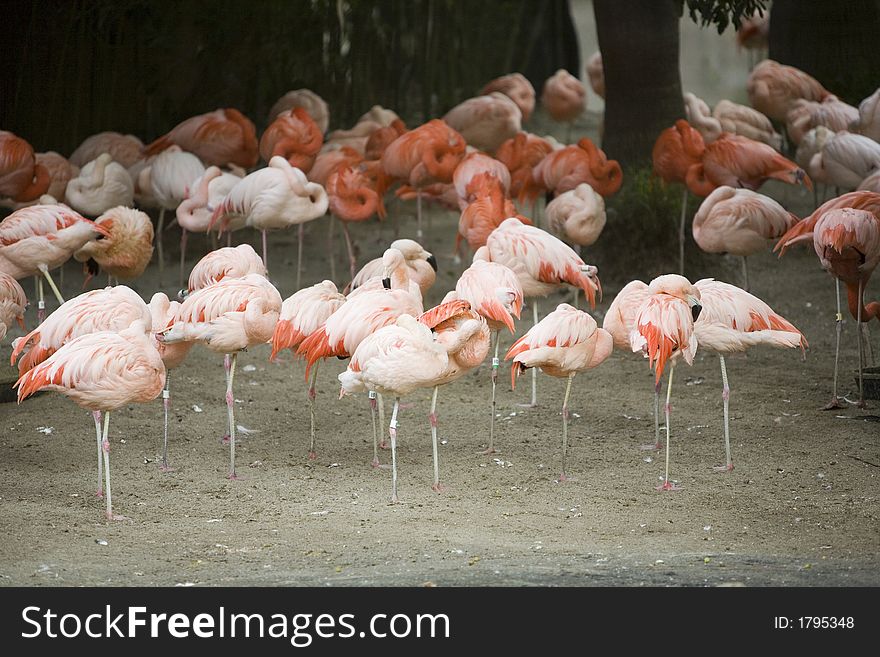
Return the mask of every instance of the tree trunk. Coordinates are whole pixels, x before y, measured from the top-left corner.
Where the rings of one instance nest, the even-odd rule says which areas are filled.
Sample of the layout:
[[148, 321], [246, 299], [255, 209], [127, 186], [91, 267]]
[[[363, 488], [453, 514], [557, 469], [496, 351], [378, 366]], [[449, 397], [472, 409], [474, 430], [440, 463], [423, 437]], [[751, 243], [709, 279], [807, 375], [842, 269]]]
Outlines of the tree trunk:
[[769, 40], [769, 57], [781, 63], [796, 67], [815, 77], [823, 86], [846, 102], [857, 105], [861, 100], [874, 92], [877, 86], [876, 72], [880, 67], [880, 50], [876, 45], [876, 36], [880, 28], [880, 11], [877, 0], [849, 0], [842, 2], [835, 0], [774, 0], [771, 9]]
[[685, 117], [679, 68], [679, 24], [681, 3], [674, 0], [594, 0], [594, 9], [600, 50], [602, 54], [606, 90], [603, 147], [609, 158], [618, 160], [625, 171], [631, 167], [651, 166], [651, 153], [655, 141], [662, 130], [673, 125], [674, 121]]

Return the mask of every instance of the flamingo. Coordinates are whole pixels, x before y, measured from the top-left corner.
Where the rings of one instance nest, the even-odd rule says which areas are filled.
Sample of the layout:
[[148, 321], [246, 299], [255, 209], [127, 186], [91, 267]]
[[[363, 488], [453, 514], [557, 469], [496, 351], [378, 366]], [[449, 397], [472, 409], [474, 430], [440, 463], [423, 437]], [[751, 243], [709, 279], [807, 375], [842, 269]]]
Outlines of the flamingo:
[[859, 183], [858, 191], [865, 191], [880, 192], [880, 170], [877, 170], [869, 175]]
[[141, 276], [145, 270], [152, 256], [154, 232], [150, 218], [143, 212], [130, 208], [119, 206], [105, 212], [95, 220], [96, 224], [106, 229], [108, 234], [88, 242], [72, 255], [79, 262], [88, 262], [90, 277], [97, 272], [91, 270], [91, 265], [96, 265], [107, 272], [108, 276], [117, 279], [131, 280]]
[[[211, 221], [212, 226], [219, 221], [222, 233], [230, 222], [237, 218], [244, 217], [247, 225], [262, 231], [263, 261], [267, 267], [267, 231], [280, 229], [310, 221], [326, 213], [328, 206], [328, 197], [323, 187], [316, 183], [309, 182], [304, 173], [291, 165], [282, 156], [273, 156], [267, 167], [250, 174], [236, 184], [214, 211]], [[297, 288], [301, 270], [301, 245], [297, 265]]]
[[805, 134], [811, 129], [822, 125], [834, 132], [848, 130], [850, 125], [859, 121], [859, 109], [839, 100], [836, 96], [829, 95], [821, 102], [810, 101], [801, 99], [794, 102], [786, 116], [786, 130], [788, 135], [795, 144], [799, 144]]
[[459, 132], [468, 144], [480, 150], [493, 152], [506, 140], [517, 134], [521, 130], [522, 112], [516, 102], [503, 93], [495, 91], [485, 95], [477, 96], [464, 101], [447, 112], [443, 119], [451, 128]]
[[596, 95], [604, 99], [605, 95], [604, 66], [603, 68], [602, 56], [600, 51], [595, 51], [587, 60], [585, 66], [585, 70], [588, 80], [593, 91]]
[[784, 122], [788, 112], [795, 101], [802, 99], [820, 102], [830, 94], [815, 78], [796, 68], [780, 64], [773, 60], [765, 59], [753, 68], [747, 80], [747, 93], [752, 107], [774, 120]]
[[[478, 252], [474, 257], [504, 264], [510, 268], [519, 280], [525, 297], [531, 299], [533, 310], [533, 325], [538, 323], [537, 298], [546, 296], [564, 284], [575, 286], [583, 290], [591, 306], [595, 307], [595, 296], [597, 291], [602, 294], [596, 266], [588, 265], [569, 247], [557, 238], [538, 228], [524, 224], [516, 218], [508, 218], [488, 236], [485, 251]], [[536, 406], [536, 374], [533, 374], [531, 407]]]
[[226, 371], [227, 386], [226, 397], [230, 451], [230, 470], [228, 478], [233, 480], [238, 479], [235, 468], [235, 429], [233, 384], [238, 351], [270, 341], [279, 317], [282, 301], [279, 291], [264, 277], [258, 274], [250, 274], [241, 278], [225, 278], [212, 285], [193, 292], [181, 303], [176, 320], [169, 328], [159, 335], [162, 341], [171, 344], [177, 342], [200, 342], [210, 350], [232, 356]]
[[766, 116], [751, 108], [725, 99], [720, 100], [711, 112], [706, 102], [689, 92], [684, 94], [685, 107], [688, 122], [698, 130], [706, 143], [710, 143], [726, 132], [743, 136], [766, 144], [779, 151], [782, 146], [782, 136], [774, 130], [771, 122]]
[[181, 122], [170, 131], [145, 147], [143, 151], [145, 156], [155, 155], [175, 144], [184, 151], [192, 153], [208, 166], [214, 165], [222, 167], [232, 164], [246, 168], [254, 167], [258, 160], [258, 145], [254, 124], [239, 111], [233, 108], [225, 108], [192, 117]]
[[736, 286], [711, 279], [702, 279], [693, 284], [700, 294], [700, 302], [703, 309], [694, 325], [694, 333], [700, 349], [718, 353], [721, 369], [726, 465], [714, 468], [718, 471], [731, 471], [733, 467], [731, 457], [729, 433], [729, 400], [730, 394], [725, 359], [725, 355], [746, 351], [750, 346], [764, 345], [782, 348], [806, 347], [807, 343], [801, 332], [784, 318], [776, 313], [763, 301]]
[[534, 204], [536, 198], [540, 192], [540, 187], [532, 182], [532, 171], [544, 157], [554, 150], [553, 145], [547, 140], [526, 132], [521, 132], [501, 145], [496, 152], [496, 158], [508, 168], [511, 180], [510, 187], [510, 195], [516, 198], [522, 203], [529, 200]]
[[109, 153], [113, 161], [117, 162], [127, 169], [131, 168], [137, 162], [142, 159], [143, 144], [141, 140], [133, 135], [124, 135], [120, 133], [111, 131], [97, 133], [86, 138], [71, 155], [69, 159], [72, 165], [82, 168], [88, 163], [96, 159], [103, 153]]
[[48, 151], [41, 153], [35, 153], [36, 166], [44, 168], [48, 174], [49, 184], [45, 194], [36, 199], [20, 202], [10, 199], [0, 199], [0, 204], [9, 207], [14, 210], [29, 205], [41, 203], [45, 204], [45, 199], [51, 197], [53, 203], [55, 199], [64, 198], [67, 185], [69, 181], [79, 175], [80, 169], [72, 164], [60, 154], [54, 151]]
[[532, 177], [533, 182], [556, 195], [572, 190], [585, 181], [598, 193], [604, 197], [615, 194], [622, 184], [622, 170], [617, 160], [608, 160], [605, 154], [589, 138], [583, 137], [575, 146], [568, 146], [550, 153], [533, 168]]
[[769, 11], [756, 10], [750, 17], [744, 18], [736, 32], [736, 41], [738, 50], [744, 48], [749, 51], [750, 69], [754, 66], [752, 54], [759, 56], [768, 50], [770, 16]]
[[37, 277], [38, 321], [43, 321], [45, 306], [41, 275], [45, 277], [60, 305], [65, 302], [48, 270], [59, 267], [87, 242], [99, 235], [109, 236], [107, 229], [96, 224], [63, 204], [31, 206], [17, 210], [0, 222], [0, 272], [4, 272], [17, 279], [32, 275]]
[[536, 98], [535, 89], [529, 80], [520, 73], [511, 73], [494, 79], [487, 83], [480, 92], [481, 95], [487, 95], [493, 92], [499, 92], [509, 97], [520, 109], [522, 122], [528, 121], [535, 108]]
[[69, 181], [65, 190], [65, 200], [74, 209], [86, 215], [97, 217], [110, 208], [118, 206], [131, 206], [134, 198], [134, 184], [126, 168], [114, 161], [108, 153], [103, 153], [82, 168], [79, 175]]
[[611, 334], [599, 327], [590, 315], [563, 302], [513, 344], [505, 356], [505, 360], [513, 359], [511, 370], [511, 382], [514, 389], [517, 377], [528, 368], [539, 368], [545, 373], [554, 377], [568, 378], [562, 408], [563, 419], [561, 472], [558, 481], [567, 481], [566, 464], [569, 413], [568, 404], [572, 381], [576, 374], [597, 367], [612, 353], [613, 341]]
[[[514, 334], [514, 323], [513, 318], [520, 319], [523, 302], [523, 292], [522, 287], [515, 273], [505, 265], [480, 259], [475, 255], [474, 262], [461, 274], [454, 289], [443, 298], [444, 303], [456, 300], [467, 301], [472, 309], [486, 320], [489, 330], [493, 333], [494, 351], [491, 372], [492, 391], [490, 401], [490, 428], [488, 446], [483, 455], [495, 454], [494, 443], [494, 427], [495, 419], [497, 374], [500, 363], [498, 355], [500, 342], [500, 331], [505, 328]], [[482, 257], [486, 249], [485, 245], [476, 252]]]
[[541, 102], [547, 112], [554, 121], [568, 124], [568, 138], [565, 140], [569, 142], [573, 123], [586, 109], [586, 91], [580, 80], [564, 69], [560, 69], [546, 80], [542, 89]]
[[266, 277], [267, 271], [261, 258], [249, 244], [242, 244], [235, 247], [225, 247], [209, 252], [192, 268], [188, 281], [188, 287], [186, 296], [191, 293], [228, 278], [242, 278], [253, 273]]
[[[393, 241], [388, 247], [403, 253], [409, 279], [417, 284], [422, 295], [426, 294], [429, 289], [434, 285], [436, 279], [437, 263], [435, 256], [423, 248], [419, 243], [414, 240], [404, 238]], [[351, 284], [351, 290], [359, 288], [370, 279], [382, 276], [384, 269], [383, 256], [369, 261], [354, 277]]]
[[400, 118], [396, 118], [388, 125], [377, 128], [369, 134], [364, 149], [364, 159], [372, 161], [376, 161], [380, 160], [382, 155], [389, 145], [399, 137], [407, 132], [406, 126]]
[[727, 186], [721, 186], [713, 191], [701, 204], [693, 219], [693, 239], [703, 251], [710, 253], [728, 253], [742, 257], [744, 285], [745, 291], [749, 289], [747, 257], [766, 250], [798, 221], [797, 217], [786, 210], [773, 199], [747, 189], [737, 189]]
[[680, 489], [669, 481], [670, 418], [671, 410], [670, 400], [675, 363], [682, 356], [690, 366], [697, 347], [697, 342], [694, 336], [694, 323], [699, 317], [702, 307], [700, 303], [700, 292], [683, 277], [666, 275], [653, 280], [649, 286], [647, 296], [635, 312], [630, 337], [632, 352], [643, 352], [655, 374], [655, 388], [659, 383], [668, 361], [670, 365], [665, 407], [666, 431], [666, 466], [663, 485], [658, 486], [658, 490], [671, 491]]
[[486, 174], [497, 179], [501, 184], [503, 193], [505, 197], [509, 196], [511, 181], [510, 171], [504, 163], [479, 151], [472, 151], [464, 158], [455, 169], [452, 182], [459, 199], [459, 209], [464, 210], [467, 205], [474, 200], [475, 196], [469, 189], [477, 175]]
[[355, 166], [361, 163], [364, 159], [364, 155], [352, 148], [348, 147], [341, 147], [322, 150], [316, 157], [315, 162], [310, 171], [308, 176], [310, 181], [314, 182], [326, 187], [327, 181], [331, 173], [342, 167], [349, 166]]
[[872, 95], [864, 99], [859, 105], [858, 111], [859, 115], [857, 121], [848, 129], [871, 138], [876, 141], [880, 141], [880, 111], [880, 87]]
[[[294, 352], [304, 339], [323, 325], [327, 320], [346, 300], [331, 280], [324, 281], [298, 291], [283, 301], [278, 321], [271, 340], [272, 348], [269, 360], [273, 361], [278, 353], [286, 348]], [[307, 395], [310, 417], [310, 443], [308, 457], [311, 461], [317, 458], [315, 447], [315, 415], [314, 404], [316, 397], [316, 381], [318, 366], [316, 365], [312, 373]]]
[[[215, 208], [241, 179], [238, 175], [221, 171], [217, 166], [211, 166], [197, 179], [192, 184], [186, 191], [185, 197], [176, 208], [175, 212], [178, 224], [182, 229], [181, 239], [180, 284], [182, 288], [188, 232], [205, 232], [209, 229], [211, 217]], [[227, 238], [231, 237], [231, 232], [244, 228], [245, 224], [243, 220], [231, 221], [227, 229]]]
[[[397, 179], [406, 181], [417, 190], [417, 238], [422, 239], [423, 235], [421, 225], [421, 188], [433, 182], [451, 182], [456, 167], [465, 155], [465, 139], [441, 119], [434, 119], [400, 136], [387, 147], [379, 161], [384, 177], [393, 180]], [[381, 197], [386, 188], [383, 182], [378, 191]]]
[[564, 238], [578, 248], [594, 244], [600, 235], [606, 223], [605, 203], [603, 197], [594, 191], [588, 183], [581, 183], [576, 187], [557, 196], [547, 205], [546, 214], [550, 231], [559, 237]]
[[108, 520], [125, 520], [124, 516], [113, 515], [112, 509], [108, 431], [111, 412], [133, 402], [146, 402], [156, 398], [164, 388], [166, 371], [158, 352], [144, 322], [137, 322], [119, 332], [105, 331], [83, 335], [68, 342], [44, 362], [23, 374], [14, 385], [18, 388], [18, 402], [43, 389], [54, 390], [69, 397], [80, 406], [96, 413], [104, 412], [103, 431], [100, 441], [105, 479], [106, 516]]
[[329, 111], [327, 103], [318, 95], [311, 90], [303, 88], [289, 91], [275, 102], [269, 112], [266, 123], [270, 124], [281, 114], [287, 112], [296, 107], [303, 107], [317, 124], [322, 134], [326, 133], [329, 125]]
[[[306, 378], [317, 361], [332, 356], [343, 358], [351, 356], [366, 337], [380, 328], [394, 322], [402, 313], [418, 317], [423, 311], [422, 301], [417, 284], [410, 285], [403, 255], [395, 249], [388, 249], [383, 256], [383, 276], [378, 288], [366, 284], [349, 294], [345, 302], [321, 325], [301, 342], [296, 353], [307, 360]], [[377, 399], [370, 396], [371, 416], [375, 418], [376, 406], [380, 408], [380, 422], [383, 423], [384, 407], [381, 397]], [[373, 426], [373, 467], [378, 467], [378, 444], [374, 421]]]
[[880, 143], [862, 135], [842, 131], [836, 133], [823, 144], [820, 151], [811, 158], [810, 171], [821, 181], [833, 185], [838, 189], [851, 190], [857, 188], [864, 179], [880, 168]]
[[355, 279], [357, 263], [350, 233], [348, 227], [348, 222], [359, 222], [366, 221], [376, 213], [379, 202], [378, 194], [366, 176], [358, 169], [351, 167], [341, 167], [329, 176], [326, 189], [331, 213], [341, 221], [349, 258], [350, 274], [350, 280]]
[[509, 217], [515, 217], [524, 223], [531, 223], [528, 219], [519, 215], [513, 203], [505, 194], [502, 181], [488, 173], [481, 173], [476, 176], [468, 187], [468, 197], [473, 199], [465, 206], [460, 215], [456, 243], [456, 256], [460, 241], [464, 237], [473, 252], [486, 244], [487, 236]]
[[667, 183], [680, 183], [684, 185], [682, 196], [682, 210], [679, 225], [679, 274], [684, 273], [685, 233], [688, 188], [686, 181], [689, 168], [700, 165], [705, 148], [705, 143], [701, 134], [686, 121], [680, 118], [673, 126], [662, 131], [655, 142], [652, 151], [653, 172]]
[[0, 271], [0, 341], [4, 338], [13, 321], [17, 321], [22, 330], [25, 330], [24, 313], [28, 303], [25, 293], [16, 280], [8, 274]]
[[[860, 207], [833, 204], [829, 201], [783, 236], [777, 246], [783, 249], [798, 242], [812, 240], [815, 251], [823, 268], [835, 278], [837, 305], [837, 331], [832, 399], [824, 408], [828, 410], [842, 407], [837, 394], [838, 368], [842, 316], [840, 308], [840, 281], [846, 286], [849, 311], [859, 326], [859, 381], [860, 395], [857, 406], [864, 407], [863, 374], [862, 324], [880, 316], [880, 302], [864, 303], [864, 289], [873, 271], [880, 262], [880, 220], [878, 216], [880, 195], [869, 192], [854, 192], [832, 200], [839, 202], [846, 197], [859, 202]], [[808, 222], [812, 222], [812, 226], [807, 231]]]
[[[811, 165], [814, 156], [820, 153], [825, 143], [834, 137], [835, 133], [823, 126], [819, 126], [808, 131], [803, 137], [798, 145], [795, 155], [795, 162], [811, 176], [811, 179], [816, 177], [817, 172], [812, 169]], [[814, 187], [814, 205], [819, 206], [818, 193], [818, 189]], [[816, 182], [822, 182], [818, 178]], [[819, 164], [820, 160], [815, 161]]]
[[50, 182], [49, 173], [45, 167], [37, 162], [32, 146], [25, 140], [10, 132], [0, 130], [0, 198], [8, 197], [17, 202], [27, 202], [37, 199], [48, 190]]
[[309, 172], [321, 147], [323, 140], [323, 133], [315, 122], [305, 109], [301, 107], [295, 107], [288, 112], [279, 114], [275, 119], [266, 129], [261, 138], [259, 145], [261, 157], [268, 163], [274, 155], [279, 155], [287, 159], [291, 166], [298, 168], [305, 173]]

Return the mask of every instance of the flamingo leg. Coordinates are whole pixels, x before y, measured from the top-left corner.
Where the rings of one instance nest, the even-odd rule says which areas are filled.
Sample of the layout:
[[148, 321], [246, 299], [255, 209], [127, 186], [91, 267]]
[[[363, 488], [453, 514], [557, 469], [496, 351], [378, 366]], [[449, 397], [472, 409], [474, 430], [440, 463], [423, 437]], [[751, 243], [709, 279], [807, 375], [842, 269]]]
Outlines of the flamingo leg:
[[[531, 402], [528, 404], [518, 404], [518, 406], [532, 408], [537, 407], [537, 368], [532, 368], [531, 395]], [[533, 310], [533, 326], [538, 323], [538, 305], [537, 298], [532, 298]]]
[[422, 207], [421, 190], [417, 188], [417, 236], [418, 240], [422, 240], [423, 236], [422, 225]]
[[58, 269], [59, 281], [59, 285], [60, 287], [64, 287], [65, 279], [65, 274], [64, 276], [65, 269], [64, 264], [66, 263], [63, 263]]
[[832, 399], [822, 410], [829, 410], [843, 408], [837, 394], [838, 377], [840, 342], [841, 338], [843, 317], [841, 312], [840, 289], [839, 279], [835, 278], [836, 297], [837, 301], [836, 326], [836, 341], [835, 358], [833, 378], [833, 384]]
[[104, 412], [104, 422], [102, 442], [104, 472], [105, 478], [105, 484], [106, 516], [108, 520], [127, 520], [126, 516], [114, 515], [112, 511], [111, 489], [110, 482], [110, 457], [109, 459], [110, 446], [108, 438], [109, 429], [110, 411]]
[[264, 266], [268, 271], [268, 262], [267, 258], [268, 254], [267, 243], [267, 234], [266, 230], [262, 230], [262, 240], [263, 262]]
[[872, 346], [870, 340], [870, 331], [867, 321], [860, 326], [860, 335], [865, 339], [866, 358], [866, 362], [869, 367], [873, 367], [875, 364], [875, 360]]
[[228, 231], [226, 235], [226, 245], [227, 247], [231, 247], [231, 231]]
[[389, 426], [389, 433], [391, 445], [392, 459], [392, 488], [391, 503], [396, 503], [399, 501], [397, 493], [397, 458], [396, 451], [397, 421], [397, 417], [399, 406], [399, 396], [395, 401], [393, 408], [391, 420]]
[[725, 450], [726, 458], [726, 465], [722, 466], [718, 466], [714, 468], [717, 471], [728, 472], [733, 470], [731, 455], [729, 432], [729, 403], [730, 391], [724, 356], [719, 354], [723, 387], [722, 393], [723, 405], [724, 429]]
[[[381, 394], [377, 393], [377, 402], [379, 417], [379, 422], [380, 426], [384, 427], [385, 423], [385, 413], [384, 400]], [[382, 440], [379, 444], [379, 448], [383, 449], [387, 449], [388, 446], [383, 436]]]
[[438, 425], [436, 412], [436, 408], [439, 386], [435, 386], [433, 391], [431, 409], [429, 417], [431, 426], [432, 436], [433, 470], [433, 481], [432, 490], [438, 493], [442, 492], [442, 487], [439, 480], [439, 467], [438, 444]]
[[376, 418], [377, 402], [376, 398], [377, 394], [375, 391], [369, 391], [368, 395], [370, 404], [373, 441], [373, 459], [370, 465], [375, 468], [379, 467], [378, 450], [378, 444]]
[[859, 386], [859, 400], [856, 405], [861, 408], [865, 407], [864, 395], [863, 376], [864, 359], [863, 346], [861, 336], [862, 312], [863, 300], [862, 296], [863, 288], [862, 280], [860, 279], [858, 285], [857, 333], [858, 347], [858, 364]]
[[742, 259], [743, 269], [744, 285], [743, 289], [748, 292], [750, 287], [749, 280], [748, 270], [747, 257], [743, 255]]
[[664, 491], [675, 491], [680, 490], [680, 487], [669, 482], [668, 472], [669, 470], [670, 446], [670, 426], [671, 404], [670, 405], [671, 392], [674, 370], [674, 365], [670, 368], [665, 407], [666, 431], [666, 459], [664, 483], [657, 487], [657, 490]]
[[159, 277], [161, 281], [164, 270], [164, 261], [163, 240], [162, 240], [164, 229], [165, 208], [163, 206], [160, 210], [155, 238], [155, 242], [157, 254], [159, 270]]
[[310, 418], [310, 445], [308, 455], [308, 460], [315, 460], [317, 456], [315, 448], [315, 410], [314, 406], [316, 397], [316, 380], [319, 362], [319, 360], [312, 369], [310, 383], [307, 394], [308, 398]]
[[296, 290], [300, 289], [301, 275], [304, 234], [304, 224], [300, 223], [298, 229], [297, 265], [296, 280]]
[[336, 280], [335, 261], [334, 236], [335, 218], [332, 213], [330, 216], [330, 225], [328, 231], [328, 238], [327, 251], [330, 262], [330, 278], [334, 281]]
[[232, 391], [237, 355], [237, 353], [232, 353], [227, 386], [226, 399], [228, 416], [230, 443], [230, 473], [227, 478], [234, 480], [238, 479], [235, 470], [235, 431], [236, 429], [234, 417], [234, 397]]
[[39, 326], [45, 320], [45, 304], [43, 286], [43, 279], [39, 276], [34, 276], [38, 300], [37, 320]]
[[40, 264], [38, 267], [46, 279], [56, 298], [59, 304], [63, 304], [64, 300], [59, 290], [51, 276], [45, 264]]
[[562, 441], [562, 467], [560, 476], [558, 481], [563, 482], [568, 479], [566, 472], [566, 460], [568, 437], [568, 422], [570, 417], [570, 413], [568, 409], [568, 402], [570, 395], [571, 384], [575, 374], [570, 374], [568, 378], [562, 409], [563, 424]]
[[495, 331], [494, 337], [495, 343], [494, 355], [492, 360], [491, 383], [492, 381], [491, 404], [490, 431], [488, 448], [481, 454], [486, 455], [490, 455], [497, 452], [494, 448], [495, 416], [496, 416], [496, 392], [498, 373], [500, 363], [498, 355], [500, 342], [500, 335], [499, 331]]
[[[574, 294], [572, 306], [577, 309], [579, 296], [580, 288], [576, 287], [574, 289]], [[581, 245], [577, 244], [578, 245], [574, 245], [574, 250], [580, 258], [581, 254]]]
[[680, 219], [679, 232], [679, 273], [684, 276], [685, 256], [685, 230], [688, 193], [687, 187], [684, 188], [682, 196], [682, 210]]
[[341, 221], [344, 236], [349, 259], [350, 275], [352, 282], [356, 273], [356, 258], [355, 258], [353, 246], [347, 222]]
[[188, 234], [186, 229], [181, 227], [182, 232], [181, 236], [180, 259], [179, 286], [181, 289], [183, 286], [184, 279], [185, 259], [187, 240], [187, 236]]
[[[229, 376], [231, 364], [231, 358], [230, 354], [224, 354], [224, 363], [225, 377], [228, 387], [229, 383]], [[227, 430], [227, 432], [221, 439], [222, 444], [228, 444], [230, 436]]]
[[103, 465], [102, 430], [101, 426], [102, 420], [100, 411], [93, 411], [92, 413], [95, 424], [97, 445], [97, 457], [98, 487], [96, 496], [100, 498], [104, 497], [103, 486]]
[[640, 447], [641, 450], [646, 451], [660, 450], [662, 446], [660, 439], [660, 427], [659, 423], [660, 401], [661, 380], [658, 380], [654, 386], [654, 430], [655, 440], [653, 444], [647, 444]]
[[162, 393], [164, 417], [163, 432], [163, 447], [162, 462], [160, 466], [160, 471], [164, 472], [168, 472], [172, 471], [168, 464], [167, 456], [168, 434], [168, 418], [171, 405], [170, 382], [170, 373], [166, 372], [166, 379], [164, 388]]

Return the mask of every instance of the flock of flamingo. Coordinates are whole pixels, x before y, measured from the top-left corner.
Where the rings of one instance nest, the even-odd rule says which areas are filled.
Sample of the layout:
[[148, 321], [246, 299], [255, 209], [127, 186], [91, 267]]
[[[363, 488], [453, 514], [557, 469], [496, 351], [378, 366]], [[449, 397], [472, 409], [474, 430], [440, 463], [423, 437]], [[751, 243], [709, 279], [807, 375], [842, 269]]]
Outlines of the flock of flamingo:
[[[38, 305], [37, 327], [12, 342], [19, 402], [40, 390], [58, 391], [93, 413], [96, 434], [98, 490], [112, 518], [108, 432], [110, 413], [126, 404], [163, 397], [165, 413], [162, 468], [166, 470], [171, 373], [197, 344], [225, 358], [230, 479], [235, 479], [236, 426], [233, 389], [239, 350], [271, 343], [271, 359], [286, 348], [305, 360], [310, 424], [309, 458], [316, 456], [316, 375], [320, 362], [333, 356], [350, 360], [339, 377], [341, 395], [367, 392], [372, 418], [373, 466], [378, 466], [386, 396], [394, 401], [389, 425], [393, 501], [397, 501], [397, 422], [400, 400], [418, 389], [432, 389], [433, 489], [441, 491], [436, 438], [438, 391], [491, 358], [487, 454], [495, 451], [496, 390], [502, 331], [514, 332], [526, 299], [531, 306], [533, 325], [506, 350], [512, 385], [526, 369], [532, 369], [532, 405], [536, 402], [536, 370], [567, 380], [562, 409], [561, 481], [565, 479], [570, 397], [573, 377], [600, 365], [615, 349], [642, 354], [655, 374], [654, 441], [648, 448], [661, 450], [661, 376], [668, 373], [664, 407], [666, 472], [661, 490], [677, 489], [669, 477], [671, 384], [679, 360], [691, 363], [698, 348], [719, 354], [723, 384], [725, 470], [731, 470], [726, 355], [757, 345], [804, 349], [808, 342], [797, 328], [748, 291], [747, 268], [743, 287], [708, 279], [692, 282], [679, 273], [628, 283], [614, 299], [600, 326], [590, 313], [564, 302], [541, 318], [537, 302], [567, 285], [583, 292], [591, 308], [602, 291], [597, 268], [584, 262], [580, 250], [597, 242], [605, 222], [604, 198], [617, 193], [623, 178], [622, 169], [587, 137], [568, 145], [521, 130], [537, 104], [535, 89], [517, 73], [492, 80], [478, 95], [418, 127], [408, 128], [394, 112], [375, 105], [351, 129], [328, 132], [328, 104], [308, 89], [293, 90], [277, 101], [259, 140], [253, 122], [233, 108], [190, 117], [150, 144], [110, 131], [91, 136], [67, 159], [53, 152], [35, 154], [30, 144], [10, 132], [0, 132], [0, 198], [14, 210], [0, 224], [0, 339], [16, 318], [22, 327], [28, 299], [17, 281], [34, 275]], [[713, 110], [690, 93], [684, 98], [688, 115], [659, 135], [653, 152], [654, 170], [666, 183], [683, 185], [682, 246], [687, 191], [705, 198], [693, 219], [693, 240], [707, 252], [748, 256], [775, 246], [781, 253], [794, 244], [811, 241], [822, 265], [838, 282], [837, 352], [840, 346], [840, 280], [847, 288], [849, 309], [861, 327], [880, 314], [880, 303], [864, 303], [865, 286], [880, 257], [880, 90], [856, 108], [845, 105], [804, 72], [766, 59], [754, 68], [747, 83], [752, 108], [722, 100]], [[456, 255], [469, 246], [473, 259], [438, 306], [424, 309], [423, 296], [436, 280], [437, 259], [417, 240], [399, 239], [360, 270], [348, 223], [387, 217], [385, 198], [393, 189], [398, 198], [417, 202], [417, 239], [423, 241], [422, 204], [439, 203], [460, 213]], [[164, 266], [162, 235], [176, 223], [180, 229], [180, 292], [176, 300], [159, 291], [147, 302], [132, 289], [118, 283], [64, 300], [50, 273], [72, 257], [85, 264], [90, 277], [103, 270], [112, 282], [139, 278], [156, 252], [160, 272]], [[334, 225], [340, 223], [349, 258], [351, 283], [342, 292], [331, 279], [300, 289], [303, 226], [323, 217], [332, 247]], [[295, 292], [285, 299], [268, 277], [268, 232], [295, 226], [300, 233]], [[818, 181], [841, 191], [802, 220], [757, 190], [767, 178], [810, 187]], [[539, 101], [554, 120], [571, 124], [585, 109], [585, 88], [575, 76], [561, 70], [546, 81]], [[214, 247], [193, 266], [185, 283], [187, 234], [210, 232]], [[230, 246], [230, 234], [248, 226], [262, 232], [262, 254], [247, 245]], [[604, 93], [600, 55], [590, 58], [586, 71], [596, 93]], [[796, 163], [778, 152], [784, 142], [771, 120], [784, 123], [788, 142], [797, 146]], [[44, 278], [60, 305], [45, 317]], [[542, 229], [535, 200], [547, 196]], [[836, 362], [832, 406], [839, 406]], [[156, 228], [144, 209], [158, 209]]]

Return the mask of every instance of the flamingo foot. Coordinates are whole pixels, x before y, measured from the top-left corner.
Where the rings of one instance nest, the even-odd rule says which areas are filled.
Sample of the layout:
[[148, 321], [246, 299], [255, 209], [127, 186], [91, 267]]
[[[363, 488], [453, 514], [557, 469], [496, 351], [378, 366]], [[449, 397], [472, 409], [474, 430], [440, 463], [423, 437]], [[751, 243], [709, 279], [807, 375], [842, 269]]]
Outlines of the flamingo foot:
[[567, 475], [563, 472], [559, 476], [555, 481], [557, 482], [555, 483], [563, 483], [571, 481], [577, 481], [576, 477], [572, 477]]
[[379, 448], [384, 450], [385, 449], [389, 449], [389, 446], [386, 440], [383, 439], [378, 445]]
[[173, 470], [175, 469], [166, 464], [160, 464], [159, 467], [160, 472], [166, 473], [175, 471]]
[[95, 494], [97, 498], [102, 499], [104, 498], [104, 495], [103, 490], [98, 490]]
[[381, 467], [379, 462], [378, 457], [374, 457], [370, 463], [371, 467], [376, 468], [377, 468]]
[[677, 491], [682, 490], [682, 487], [678, 486], [674, 484], [669, 481], [665, 481], [664, 483], [656, 487], [655, 486], [655, 490], [660, 491]]
[[839, 398], [835, 396], [824, 406], [823, 406], [821, 410], [832, 410], [846, 408], [841, 402]]
[[317, 455], [316, 451], [313, 450], [308, 452], [308, 460], [309, 460], [313, 461], [317, 459]]
[[226, 478], [232, 481], [239, 481], [243, 479], [244, 478], [240, 475], [235, 474], [237, 473], [230, 473]]
[[415, 402], [402, 402], [398, 405], [400, 410], [404, 410], [412, 408], [415, 406]]
[[107, 520], [112, 521], [129, 521], [132, 519], [120, 514], [115, 514], [111, 513], [105, 513]]
[[228, 445], [230, 440], [230, 435], [227, 433], [222, 436], [220, 440], [221, 444], [226, 445]]
[[657, 443], [641, 445], [639, 448], [642, 451], [658, 451], [662, 449], [662, 443], [658, 442]]
[[728, 465], [716, 466], [714, 466], [713, 469], [716, 472], [731, 472], [734, 468], [733, 464], [732, 463]]
[[431, 488], [434, 492], [439, 494], [445, 491], [447, 487], [439, 483], [437, 484], [433, 484]]
[[500, 451], [494, 448], [489, 448], [487, 447], [486, 449], [479, 452], [478, 453], [479, 455], [488, 456], [494, 454], [500, 453]]
[[397, 504], [399, 503], [399, 499], [397, 495], [395, 494], [394, 496], [393, 494], [390, 500], [390, 504]]
[[522, 408], [534, 408], [538, 407], [538, 403], [537, 402], [533, 403], [529, 402], [530, 403], [517, 403], [516, 406]]

